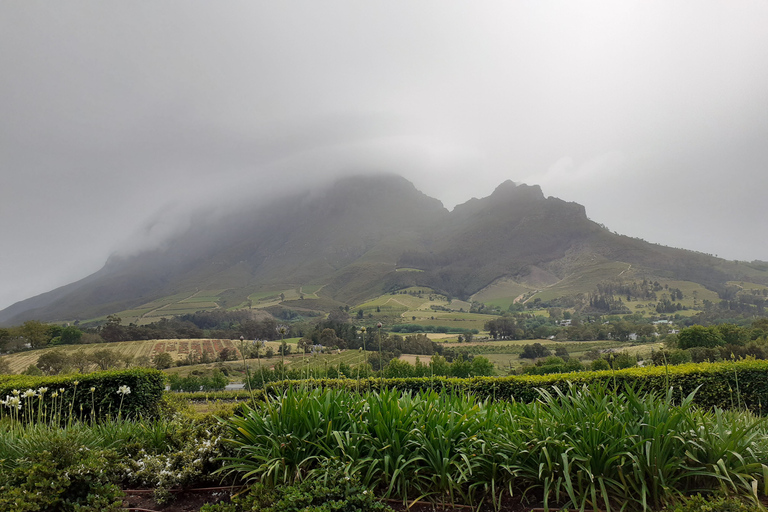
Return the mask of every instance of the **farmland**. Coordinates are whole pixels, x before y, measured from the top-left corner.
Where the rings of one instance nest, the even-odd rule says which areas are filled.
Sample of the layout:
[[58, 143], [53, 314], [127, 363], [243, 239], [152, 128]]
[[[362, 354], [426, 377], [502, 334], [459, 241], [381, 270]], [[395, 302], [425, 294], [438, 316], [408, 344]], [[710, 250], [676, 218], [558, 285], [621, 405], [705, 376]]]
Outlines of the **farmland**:
[[207, 340], [191, 339], [189, 340], [154, 340], [132, 341], [84, 345], [67, 345], [11, 354], [4, 357], [13, 373], [19, 373], [29, 366], [35, 364], [40, 355], [53, 350], [60, 350], [69, 355], [81, 355], [85, 357], [99, 350], [108, 349], [116, 351], [123, 360], [131, 359], [135, 361], [145, 358], [148, 363], [156, 354], [165, 352], [170, 354], [174, 361], [183, 359], [193, 352], [201, 355], [204, 351], [214, 354], [214, 350], [218, 353], [224, 348], [237, 349], [236, 342], [229, 340]]

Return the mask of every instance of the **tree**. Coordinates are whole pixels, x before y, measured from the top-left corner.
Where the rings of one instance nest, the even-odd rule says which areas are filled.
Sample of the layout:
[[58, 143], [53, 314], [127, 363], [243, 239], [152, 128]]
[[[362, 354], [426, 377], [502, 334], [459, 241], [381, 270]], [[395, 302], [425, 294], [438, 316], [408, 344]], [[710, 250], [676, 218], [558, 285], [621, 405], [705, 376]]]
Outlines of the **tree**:
[[391, 359], [383, 371], [385, 378], [408, 378], [414, 376], [414, 369], [412, 365], [405, 361], [398, 359]]
[[300, 339], [297, 343], [297, 349], [301, 351], [301, 352], [305, 354], [310, 352], [311, 348], [314, 344], [311, 338], [305, 336]]
[[520, 356], [522, 358], [534, 359], [542, 357], [546, 357], [551, 355], [551, 351], [540, 343], [536, 343], [532, 344], [527, 344], [523, 346], [523, 350]]
[[41, 348], [46, 346], [49, 342], [51, 338], [49, 334], [49, 326], [37, 320], [30, 320], [25, 322], [19, 329], [19, 333], [32, 348]]
[[686, 349], [694, 347], [708, 347], [710, 348], [724, 345], [725, 342], [717, 330], [711, 327], [704, 327], [700, 325], [696, 325], [682, 329], [677, 336], [677, 346], [681, 349]]
[[173, 365], [173, 357], [168, 352], [162, 352], [154, 356], [153, 361], [154, 365], [156, 369], [161, 370], [169, 368]]
[[440, 376], [445, 376], [449, 375], [450, 369], [450, 365], [444, 357], [436, 354], [431, 357], [430, 364], [430, 371], [431, 375]]
[[30, 364], [22, 373], [22, 375], [33, 376], [42, 376], [43, 374], [42, 370], [41, 370], [36, 366], [32, 364]]
[[70, 355], [70, 363], [72, 367], [76, 369], [81, 373], [87, 373], [90, 371], [93, 364], [84, 350], [80, 349]]
[[218, 360], [224, 362], [234, 358], [233, 356], [235, 356], [234, 352], [229, 348], [225, 347], [219, 352], [218, 356]]
[[738, 326], [737, 325], [725, 323], [716, 326], [715, 329], [722, 338], [725, 344], [730, 345], [744, 345], [749, 339], [749, 330]]
[[462, 378], [466, 378], [470, 376], [471, 369], [472, 367], [470, 362], [465, 360], [461, 353], [450, 365], [450, 375], [454, 377]]
[[105, 341], [110, 342], [125, 341], [125, 330], [121, 325], [122, 319], [116, 315], [108, 315], [106, 323], [101, 329], [100, 334]]
[[471, 363], [471, 376], [492, 376], [495, 372], [493, 363], [489, 362], [491, 361], [485, 357], [481, 356], [475, 356]]
[[45, 375], [56, 375], [69, 366], [70, 361], [69, 357], [65, 351], [60, 349], [54, 349], [46, 352], [39, 356], [36, 365]]
[[81, 330], [73, 326], [69, 326], [62, 329], [59, 335], [60, 340], [61, 344], [75, 344], [80, 343], [83, 333]]
[[339, 340], [334, 329], [326, 328], [321, 333], [319, 339], [320, 344], [326, 347], [333, 347], [338, 346]]
[[119, 353], [110, 349], [100, 349], [88, 355], [89, 360], [98, 366], [100, 370], [107, 370], [120, 365], [121, 359]]

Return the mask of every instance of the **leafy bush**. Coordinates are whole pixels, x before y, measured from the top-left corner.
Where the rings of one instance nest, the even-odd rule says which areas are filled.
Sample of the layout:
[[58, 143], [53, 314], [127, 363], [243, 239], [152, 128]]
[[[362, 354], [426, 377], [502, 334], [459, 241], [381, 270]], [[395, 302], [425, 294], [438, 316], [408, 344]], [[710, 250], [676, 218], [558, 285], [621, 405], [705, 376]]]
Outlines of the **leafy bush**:
[[621, 370], [566, 373], [538, 376], [478, 377], [466, 379], [446, 378], [368, 379], [355, 380], [347, 379], [324, 379], [305, 381], [287, 381], [270, 384], [266, 389], [268, 393], [279, 394], [289, 387], [305, 386], [371, 390], [388, 389], [415, 392], [426, 390], [455, 390], [474, 394], [479, 397], [530, 402], [539, 397], [538, 387], [552, 391], [555, 386], [565, 390], [571, 382], [576, 385], [602, 383], [615, 390], [620, 390], [627, 386], [648, 392], [664, 393], [671, 387], [675, 389], [675, 395], [679, 400], [698, 389], [694, 399], [696, 404], [705, 408], [718, 407], [744, 407], [755, 412], [763, 412], [763, 404], [768, 404], [768, 361], [744, 360], [746, 361], [691, 364], [664, 367], [637, 367]]
[[111, 481], [115, 478], [108, 469], [114, 466], [116, 455], [112, 450], [83, 450], [80, 444], [68, 436], [53, 436], [47, 444], [46, 450], [31, 453], [19, 461], [12, 470], [0, 472], [0, 510], [28, 511], [45, 510], [92, 512], [121, 510], [123, 492]]
[[[140, 368], [119, 371], [97, 372], [88, 374], [46, 377], [14, 376], [0, 381], [0, 397], [12, 396], [14, 391], [34, 390], [38, 393], [33, 398], [35, 407], [43, 407], [50, 411], [58, 407], [85, 418], [101, 418], [117, 415], [119, 410], [125, 417], [155, 415], [165, 387], [165, 375], [159, 370]], [[131, 392], [117, 393], [122, 386], [126, 386]], [[42, 388], [48, 391], [43, 393], [38, 392]]]
[[[767, 433], [766, 422], [747, 412], [703, 411], [695, 406], [693, 393], [681, 399], [671, 387], [666, 393], [642, 394], [628, 388], [615, 393], [607, 382], [539, 392], [539, 400], [529, 403], [480, 400], [470, 395], [426, 391], [416, 394], [387, 390], [361, 394], [335, 389], [287, 389], [283, 395], [269, 398], [257, 408], [244, 407], [244, 414], [225, 421], [236, 455], [228, 459], [224, 470], [273, 488], [342, 475], [359, 478], [364, 486], [376, 489], [384, 496], [406, 500], [415, 497], [477, 505], [484, 500], [499, 504], [504, 493], [531, 493], [544, 498], [544, 503], [581, 509], [619, 510], [657, 509], [696, 489], [717, 489], [749, 496], [768, 462], [768, 448], [763, 441]], [[337, 460], [343, 469], [324, 468], [318, 460]], [[294, 497], [301, 507], [311, 507], [314, 503]]]
[[209, 373], [200, 375], [191, 374], [185, 377], [174, 374], [169, 377], [170, 390], [175, 391], [195, 392], [198, 391], [215, 391], [224, 390], [229, 381], [221, 370], [216, 369]]
[[361, 484], [359, 477], [346, 475], [338, 466], [324, 462], [317, 479], [311, 478], [292, 485], [270, 488], [257, 484], [251, 487], [247, 492], [235, 497], [232, 502], [203, 506], [200, 512], [239, 512], [255, 510], [266, 512], [394, 512], [392, 508], [378, 500], [371, 489]]
[[704, 498], [700, 494], [689, 498], [683, 499], [681, 503], [667, 508], [664, 512], [762, 512], [764, 508], [754, 505], [750, 505], [746, 504], [741, 500], [732, 497], [716, 496]]

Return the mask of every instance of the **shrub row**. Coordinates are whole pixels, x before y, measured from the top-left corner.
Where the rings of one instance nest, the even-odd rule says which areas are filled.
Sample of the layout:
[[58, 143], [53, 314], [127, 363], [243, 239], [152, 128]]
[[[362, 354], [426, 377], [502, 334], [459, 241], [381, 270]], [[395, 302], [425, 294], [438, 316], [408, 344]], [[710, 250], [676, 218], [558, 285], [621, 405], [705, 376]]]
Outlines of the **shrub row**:
[[[13, 396], [15, 390], [22, 394], [29, 389], [36, 392], [35, 401], [42, 399], [44, 404], [52, 409], [54, 400], [64, 400], [66, 410], [71, 407], [79, 416], [91, 417], [92, 412], [98, 418], [116, 414], [119, 408], [123, 416], [151, 416], [157, 413], [159, 403], [165, 388], [165, 374], [158, 370], [145, 368], [137, 368], [128, 370], [100, 372], [62, 376], [38, 377], [16, 375], [0, 380], [0, 398]], [[126, 394], [119, 394], [117, 390], [126, 385], [131, 391]], [[42, 395], [38, 392], [42, 388], [48, 388]]]
[[[666, 367], [662, 366], [608, 371], [592, 371], [535, 376], [479, 377], [465, 379], [453, 378], [363, 379], [321, 379], [305, 381], [287, 381], [271, 383], [265, 388], [271, 393], [277, 393], [288, 387], [300, 386], [342, 388], [353, 390], [376, 390], [388, 388], [414, 392], [425, 390], [450, 390], [475, 394], [480, 397], [530, 402], [539, 397], [538, 388], [551, 390], [555, 387], [566, 389], [569, 383], [577, 385], [601, 382], [606, 384], [612, 389], [622, 390], [628, 385], [639, 391], [653, 391], [664, 393], [670, 387], [674, 388], [676, 398], [685, 397], [698, 388], [694, 401], [701, 407], [709, 408], [713, 407], [730, 408], [744, 407], [761, 415], [763, 408], [768, 409], [768, 361], [746, 360], [748, 361], [689, 364]], [[220, 400], [249, 398], [251, 394], [246, 390], [235, 392], [203, 393], [190, 394], [187, 398], [201, 400], [209, 399]], [[253, 389], [257, 398], [261, 395], [260, 390]]]

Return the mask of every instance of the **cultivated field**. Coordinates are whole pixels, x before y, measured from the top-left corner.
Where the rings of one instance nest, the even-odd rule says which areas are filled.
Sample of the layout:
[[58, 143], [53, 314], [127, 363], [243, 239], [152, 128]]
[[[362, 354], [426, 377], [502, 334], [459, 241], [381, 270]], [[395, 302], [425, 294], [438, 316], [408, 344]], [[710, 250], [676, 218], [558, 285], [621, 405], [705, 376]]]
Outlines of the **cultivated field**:
[[[83, 345], [67, 345], [17, 353], [4, 356], [4, 359], [8, 362], [13, 373], [19, 373], [24, 370], [30, 365], [34, 365], [42, 354], [54, 350], [61, 350], [69, 355], [78, 354], [84, 357], [99, 350], [108, 349], [115, 351], [124, 359], [131, 358], [135, 360], [145, 357], [149, 360], [156, 355], [163, 352], [170, 353], [174, 360], [184, 359], [192, 352], [202, 355], [203, 351], [208, 351], [215, 359], [214, 350], [217, 354], [224, 348], [236, 350], [239, 343], [232, 340], [209, 340], [191, 339], [189, 340], [154, 340], [132, 341]], [[280, 342], [271, 342], [275, 351]]]

